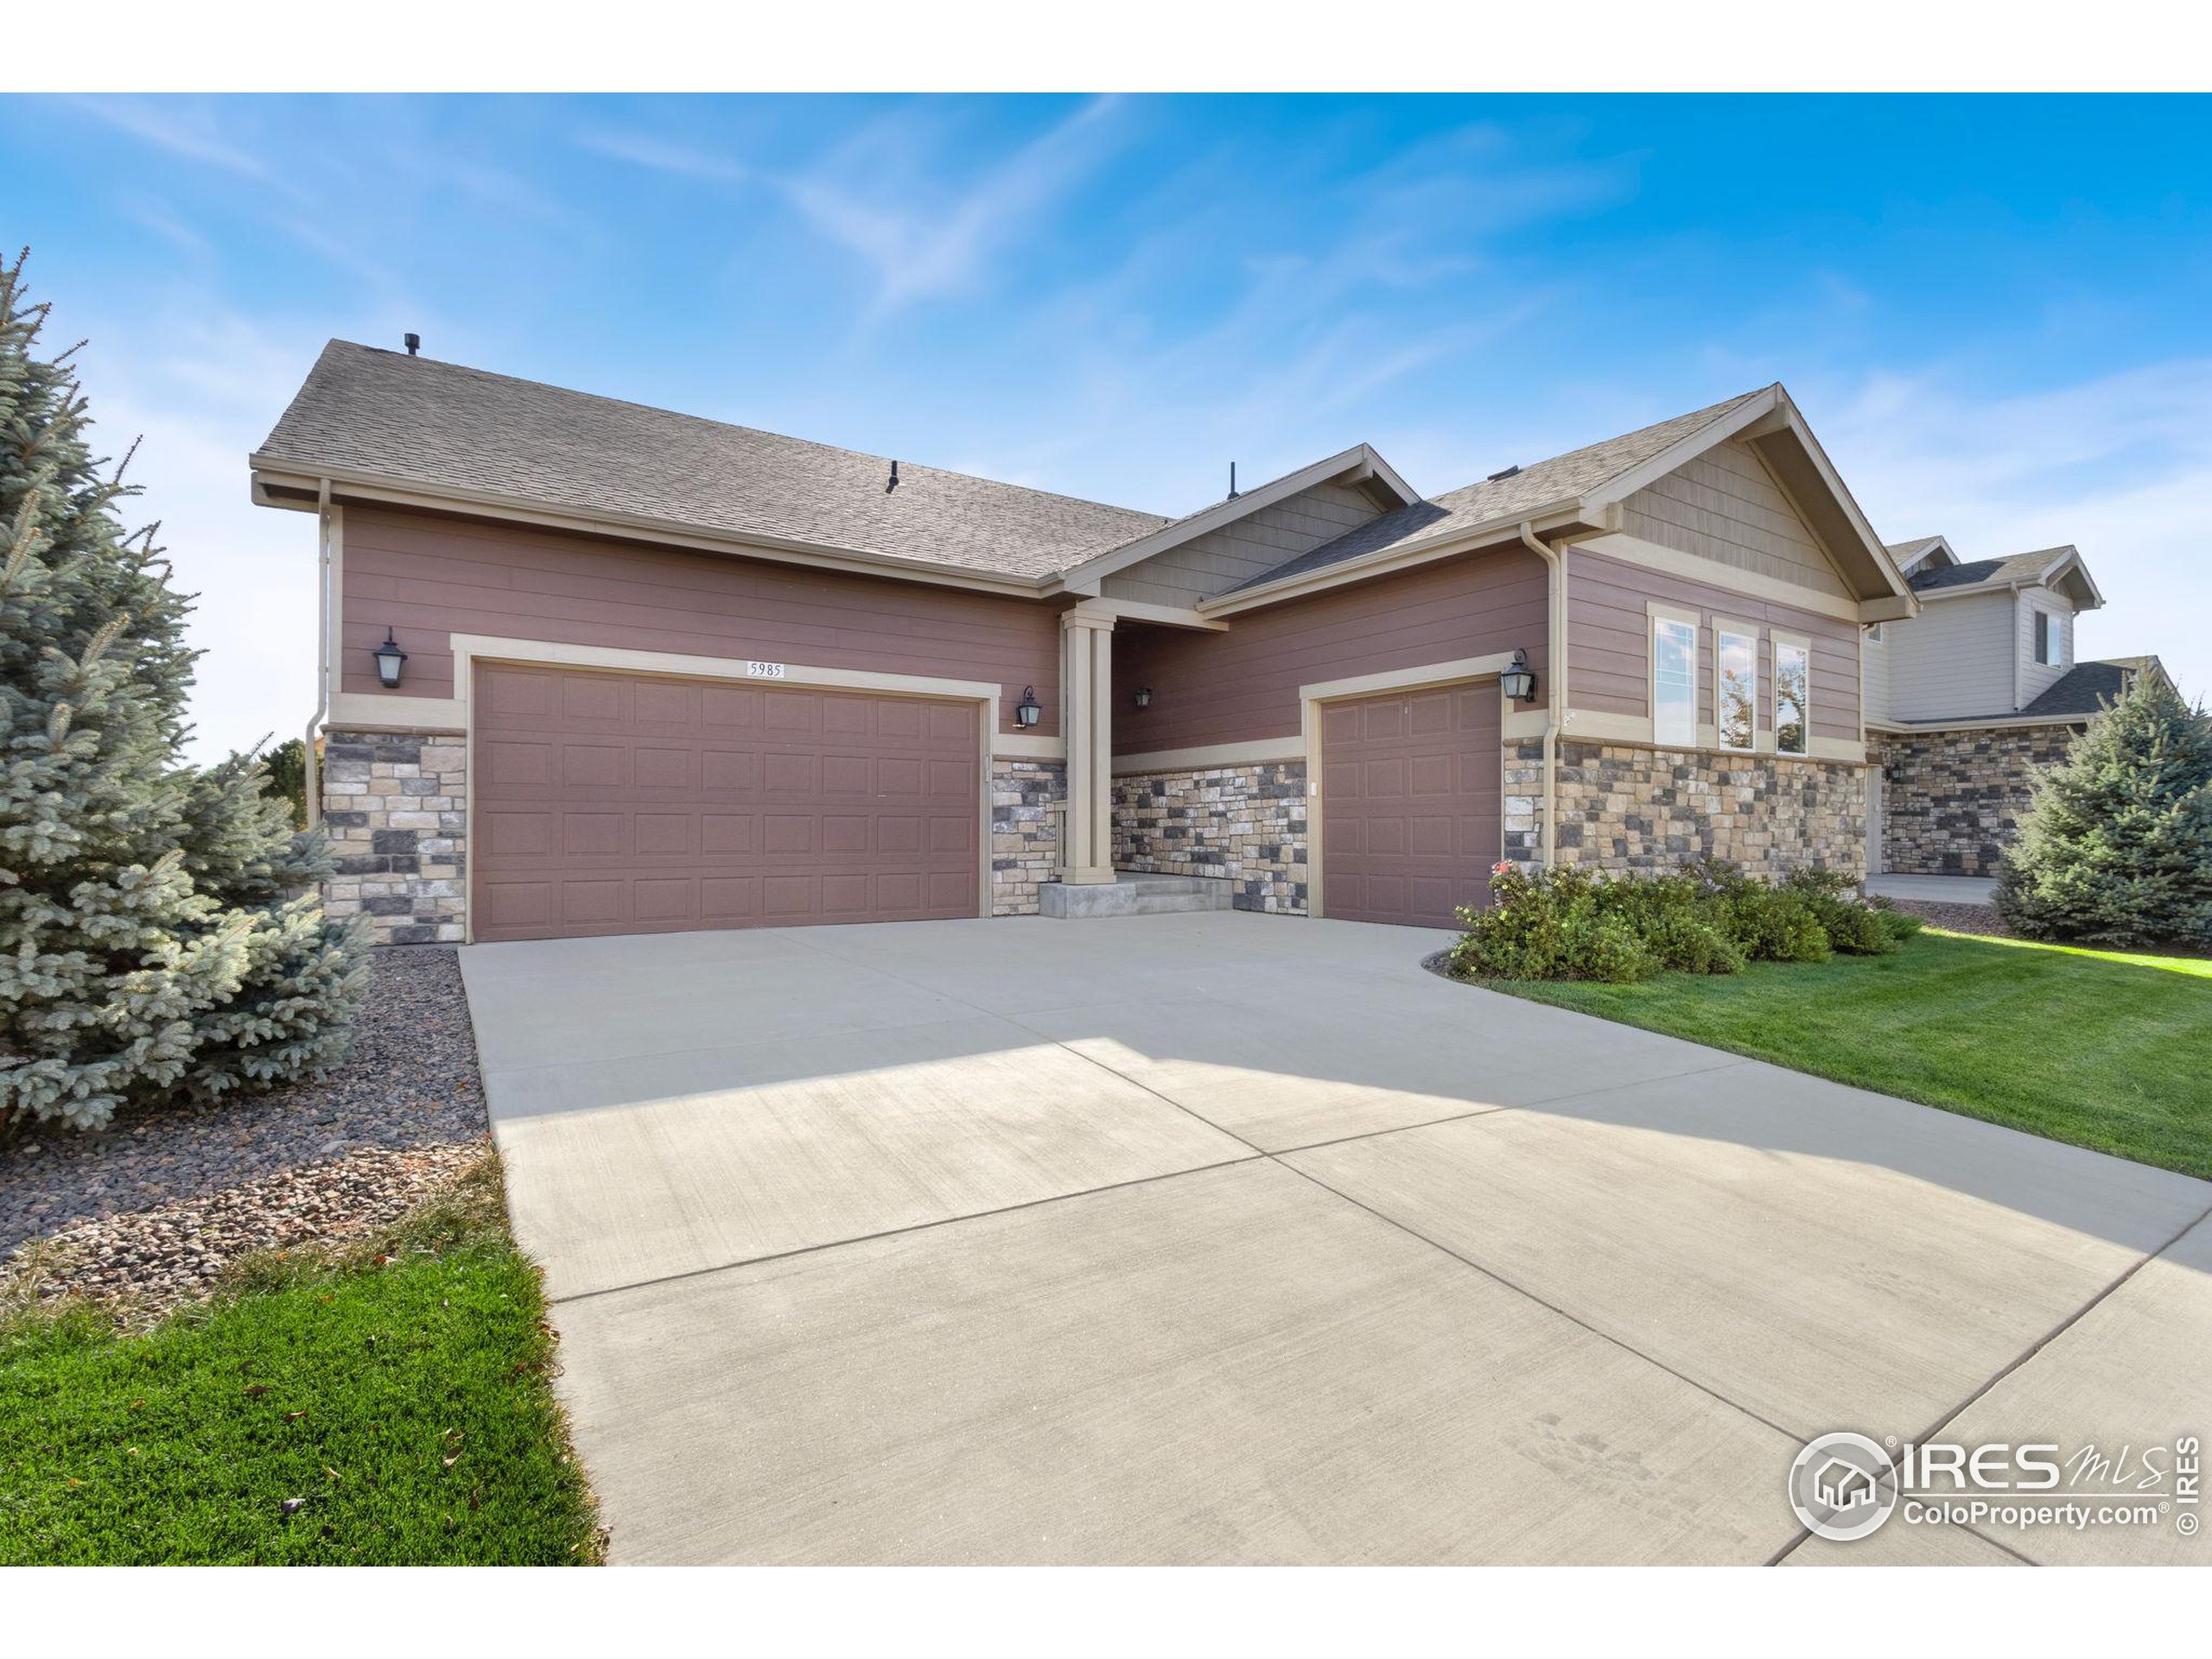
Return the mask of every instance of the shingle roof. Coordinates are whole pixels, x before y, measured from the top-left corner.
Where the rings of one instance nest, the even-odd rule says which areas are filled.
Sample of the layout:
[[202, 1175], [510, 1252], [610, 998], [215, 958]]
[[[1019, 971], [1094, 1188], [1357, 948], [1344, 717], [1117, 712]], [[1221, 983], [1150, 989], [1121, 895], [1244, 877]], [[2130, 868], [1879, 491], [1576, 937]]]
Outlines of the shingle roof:
[[766, 537], [918, 563], [1025, 578], [1040, 578], [1165, 524], [1164, 517], [902, 462], [897, 490], [887, 490], [887, 459], [334, 339], [256, 457], [256, 463], [315, 475], [332, 471], [594, 515], [612, 512], [741, 537]]
[[2020, 710], [2023, 717], [2094, 715], [2122, 693], [2127, 677], [2156, 660], [2146, 657], [2079, 663]]
[[1945, 539], [1942, 535], [1936, 535], [1885, 545], [1885, 550], [1900, 567], [1905, 566]]
[[2069, 547], [2057, 547], [2001, 558], [1980, 560], [1914, 574], [1910, 580], [1916, 591], [1924, 592], [1965, 586], [2036, 580]]
[[1604, 486], [1767, 391], [1763, 389], [1524, 467], [1507, 477], [1490, 479], [1387, 513], [1229, 590], [1232, 593], [1306, 574], [1407, 543], [1533, 512]]

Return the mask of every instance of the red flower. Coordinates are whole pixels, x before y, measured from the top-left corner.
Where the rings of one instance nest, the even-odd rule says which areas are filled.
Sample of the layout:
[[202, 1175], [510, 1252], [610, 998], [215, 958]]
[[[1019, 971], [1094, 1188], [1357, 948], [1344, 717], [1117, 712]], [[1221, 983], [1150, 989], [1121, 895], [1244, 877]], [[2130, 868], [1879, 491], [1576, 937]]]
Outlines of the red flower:
[[1511, 865], [1509, 861], [1500, 861], [1492, 867], [1492, 875], [1500, 875], [1510, 873], [1512, 868]]

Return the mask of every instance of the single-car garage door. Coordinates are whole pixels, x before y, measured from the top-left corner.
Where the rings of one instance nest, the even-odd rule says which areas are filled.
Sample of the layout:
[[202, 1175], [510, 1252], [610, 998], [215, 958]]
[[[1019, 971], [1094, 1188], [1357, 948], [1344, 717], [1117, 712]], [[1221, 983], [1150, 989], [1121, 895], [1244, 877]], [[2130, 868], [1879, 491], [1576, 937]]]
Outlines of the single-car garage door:
[[470, 849], [474, 938], [480, 942], [765, 925], [956, 918], [978, 914], [981, 718], [977, 704], [906, 696], [483, 663], [474, 672], [474, 821]]
[[1456, 906], [1488, 904], [1490, 871], [1500, 856], [1502, 755], [1499, 694], [1494, 680], [1323, 704], [1321, 822], [1324, 912], [1332, 918], [1433, 927], [1454, 927]]

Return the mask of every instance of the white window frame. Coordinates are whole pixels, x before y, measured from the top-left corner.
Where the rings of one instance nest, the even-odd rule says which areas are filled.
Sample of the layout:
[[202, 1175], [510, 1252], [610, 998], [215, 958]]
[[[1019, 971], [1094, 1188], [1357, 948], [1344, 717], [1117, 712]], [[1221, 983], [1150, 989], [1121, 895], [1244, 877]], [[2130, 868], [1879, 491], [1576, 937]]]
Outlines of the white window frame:
[[[2039, 666], [2064, 667], [2065, 643], [2061, 614], [2038, 607], [2031, 607], [2036, 620], [2031, 624], [2031, 654]], [[2040, 645], [2036, 643], [2035, 635], [2038, 632], [2041, 637]]]
[[[1811, 673], [1813, 656], [1809, 638], [1777, 632], [1771, 634], [1773, 697], [1771, 720], [1775, 753], [1799, 759], [1811, 755]], [[1798, 751], [1783, 748], [1782, 688], [1783, 684], [1782, 656], [1786, 650], [1800, 652], [1804, 661], [1803, 690], [1801, 703], [1803, 747]]]
[[[1728, 753], [1755, 753], [1758, 747], [1760, 631], [1753, 625], [1734, 622], [1716, 617], [1713, 621], [1713, 710], [1714, 747]], [[1726, 665], [1730, 642], [1738, 642], [1749, 649], [1750, 690], [1747, 703], [1751, 728], [1743, 744], [1729, 742], [1725, 715], [1724, 685], [1727, 672]]]
[[[1649, 663], [1647, 678], [1653, 742], [1659, 747], [1694, 749], [1699, 747], [1699, 700], [1702, 626], [1701, 613], [1649, 602]], [[1661, 630], [1669, 627], [1688, 630], [1690, 676], [1687, 731], [1679, 737], [1670, 733], [1666, 725], [1659, 680]]]

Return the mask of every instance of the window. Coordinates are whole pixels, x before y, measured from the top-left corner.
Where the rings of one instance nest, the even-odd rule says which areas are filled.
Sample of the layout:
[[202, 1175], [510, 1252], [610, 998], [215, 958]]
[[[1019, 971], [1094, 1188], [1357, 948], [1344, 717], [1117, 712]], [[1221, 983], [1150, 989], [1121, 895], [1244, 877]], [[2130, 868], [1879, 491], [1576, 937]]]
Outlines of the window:
[[2034, 613], [2034, 661], [2042, 665], [2063, 666], [2064, 630], [2060, 619], [2051, 613], [2037, 609]]
[[1809, 649], [1806, 644], [1777, 639], [1774, 644], [1775, 707], [1773, 719], [1776, 751], [1782, 754], [1805, 755], [1808, 753]]
[[1697, 659], [1698, 626], [1694, 622], [1666, 616], [1653, 617], [1653, 707], [1654, 741], [1684, 747], [1694, 747], [1697, 735]]
[[1758, 645], [1757, 635], [1721, 626], [1717, 631], [1715, 713], [1718, 741], [1723, 749], [1750, 751], [1754, 747], [1755, 717], [1758, 701], [1757, 667]]

